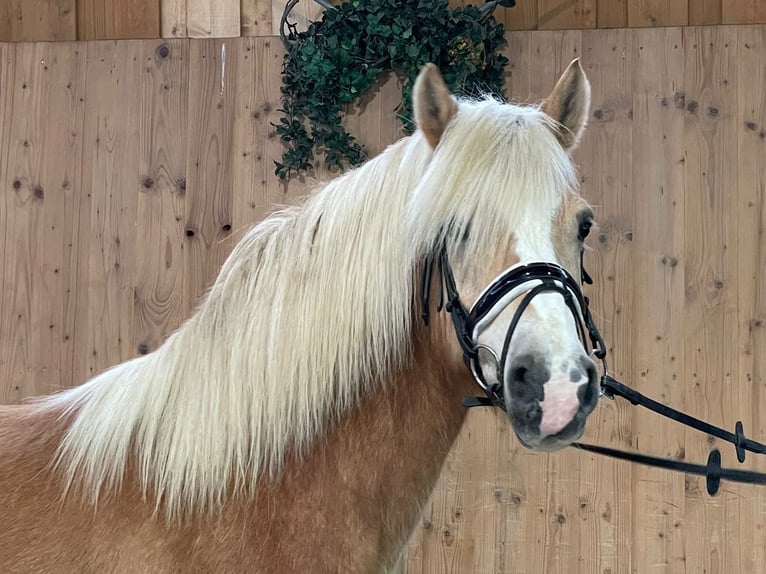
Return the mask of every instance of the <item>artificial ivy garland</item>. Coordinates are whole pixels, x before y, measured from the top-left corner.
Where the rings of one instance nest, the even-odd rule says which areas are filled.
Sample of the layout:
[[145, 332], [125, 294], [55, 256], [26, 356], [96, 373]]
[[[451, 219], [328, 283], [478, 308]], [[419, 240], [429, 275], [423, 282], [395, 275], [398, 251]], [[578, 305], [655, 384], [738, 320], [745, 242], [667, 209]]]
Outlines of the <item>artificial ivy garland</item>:
[[[507, 59], [499, 51], [505, 44], [504, 28], [494, 18], [491, 11], [471, 6], [449, 9], [447, 0], [346, 0], [334, 9], [326, 10], [321, 20], [311, 24], [305, 32], [288, 34], [288, 49], [283, 62], [282, 107], [283, 116], [275, 127], [284, 145], [282, 162], [275, 162], [275, 173], [282, 179], [311, 170], [315, 151], [323, 150], [326, 167], [336, 169], [358, 165], [366, 159], [362, 145], [340, 125], [343, 106], [363, 96], [381, 75], [391, 70], [403, 76], [402, 102], [395, 110], [407, 134], [412, 132], [411, 90], [418, 72], [425, 63], [432, 62], [438, 66], [453, 93], [468, 95], [490, 93], [501, 98]], [[491, 5], [514, 6], [514, 0], [498, 0]]]

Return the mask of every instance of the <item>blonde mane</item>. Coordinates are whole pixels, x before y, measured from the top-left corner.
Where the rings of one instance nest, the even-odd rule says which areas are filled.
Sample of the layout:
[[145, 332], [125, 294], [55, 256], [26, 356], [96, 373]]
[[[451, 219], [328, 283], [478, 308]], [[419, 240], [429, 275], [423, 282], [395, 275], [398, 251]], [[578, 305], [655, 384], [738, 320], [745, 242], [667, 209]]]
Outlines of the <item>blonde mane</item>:
[[[65, 477], [67, 490], [78, 488], [92, 502], [120, 487], [128, 464], [135, 464], [142, 490], [173, 519], [191, 510], [217, 509], [235, 492], [254, 493], [256, 481], [278, 477], [287, 452], [303, 453], [330, 420], [348, 409], [375, 384], [384, 384], [410, 357], [413, 283], [418, 265], [447, 229], [472, 229], [464, 248], [479, 256], [507, 247], [522, 223], [531, 217], [552, 217], [564, 194], [577, 186], [570, 157], [556, 141], [550, 119], [536, 108], [512, 106], [489, 100], [462, 103], [435, 153], [418, 133], [395, 144], [373, 160], [318, 189], [302, 206], [275, 213], [253, 228], [234, 249], [198, 311], [156, 351], [116, 366], [80, 386], [41, 401], [41, 407], [61, 410], [71, 421], [55, 461]], [[456, 239], [450, 234], [448, 249], [456, 249]]]

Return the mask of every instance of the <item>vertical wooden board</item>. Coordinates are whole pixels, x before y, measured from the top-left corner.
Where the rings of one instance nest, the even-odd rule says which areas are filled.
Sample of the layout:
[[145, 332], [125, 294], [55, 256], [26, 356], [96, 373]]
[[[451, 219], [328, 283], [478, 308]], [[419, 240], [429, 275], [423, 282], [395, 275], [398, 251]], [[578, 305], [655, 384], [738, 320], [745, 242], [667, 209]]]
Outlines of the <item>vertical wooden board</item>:
[[702, 25], [720, 25], [722, 22], [722, 0], [689, 0], [688, 8], [689, 16], [689, 25], [695, 26]]
[[675, 26], [685, 26], [689, 24], [688, 5], [686, 1], [679, 2], [678, 0], [635, 0], [628, 3], [628, 26], [633, 27], [652, 27]]
[[[272, 124], [276, 124], [281, 116], [280, 107], [281, 63], [284, 51], [278, 39], [268, 37], [243, 39], [232, 45], [238, 52], [239, 71], [235, 102], [232, 157], [235, 194], [233, 198], [232, 223], [236, 239], [241, 238], [248, 228], [268, 214], [276, 204], [291, 203], [274, 172], [274, 162], [281, 158], [281, 149]], [[296, 196], [302, 191], [302, 187], [290, 184]]]
[[44, 233], [43, 189], [40, 182], [42, 162], [43, 131], [47, 88], [40, 60], [42, 56], [42, 44], [18, 46], [15, 51], [14, 74], [9, 83], [12, 93], [10, 129], [8, 135], [8, 160], [3, 186], [6, 199], [5, 238], [9, 252], [6, 258], [2, 298], [3, 322], [9, 329], [4, 341], [8, 374], [7, 394], [1, 398], [3, 402], [15, 402], [34, 393], [36, 382], [43, 368], [43, 362], [35, 347], [39, 327], [36, 323], [39, 313], [36, 307], [43, 265], [39, 239]]
[[78, 292], [87, 286], [87, 262], [80, 258], [84, 252], [83, 227], [89, 224], [89, 203], [82, 191], [82, 152], [84, 129], [84, 108], [86, 55], [82, 45], [72, 43], [60, 44], [41, 44], [41, 54], [35, 54], [35, 63], [42, 68], [42, 84], [45, 89], [44, 107], [37, 113], [38, 133], [32, 135], [39, 147], [40, 161], [37, 193], [42, 197], [43, 227], [38, 243], [40, 267], [33, 302], [33, 344], [42, 366], [35, 380], [34, 394], [44, 394], [83, 382], [74, 376], [76, 350], [72, 333], [81, 328], [85, 308]]
[[516, 0], [516, 7], [510, 8], [497, 7], [495, 11], [495, 17], [499, 22], [503, 22], [506, 30], [511, 31], [534, 30], [538, 28], [538, 5], [537, 0]]
[[[684, 382], [684, 407], [690, 413], [716, 424], [730, 428], [738, 415], [739, 387], [737, 344], [737, 248], [736, 193], [732, 192], [737, 180], [737, 45], [726, 28], [710, 27], [684, 29], [686, 122], [684, 139], [687, 152], [684, 194], [685, 198], [685, 221], [694, 223], [685, 227], [685, 316], [686, 326]], [[704, 548], [686, 555], [687, 571], [711, 571], [736, 559], [725, 525], [730, 504], [735, 503], [739, 486], [728, 485], [719, 497], [707, 496], [704, 478], [687, 478], [685, 506], [687, 526], [692, 539], [708, 541]], [[701, 433], [687, 430], [685, 453], [692, 460], [706, 460], [708, 452], [716, 444]]]
[[186, 0], [186, 22], [188, 38], [231, 38], [240, 36], [240, 0]]
[[[631, 188], [634, 216], [632, 277], [622, 277], [634, 288], [631, 324], [633, 363], [628, 380], [641, 391], [667, 404], [679, 407], [683, 401], [685, 323], [684, 318], [684, 102], [684, 48], [681, 28], [653, 28], [637, 32], [635, 49], [632, 146], [633, 163]], [[684, 475], [636, 465], [633, 471], [634, 569], [645, 572], [659, 565], [667, 572], [683, 571], [685, 562]], [[633, 428], [633, 447], [659, 456], [677, 459], [685, 459], [685, 433], [683, 427], [646, 410], [636, 410]]]
[[586, 29], [596, 27], [596, 0], [538, 0], [537, 10], [538, 14], [538, 29], [543, 30]]
[[35, 64], [35, 47], [3, 46], [2, 77], [4, 94], [2, 116], [2, 130], [4, 153], [2, 181], [3, 200], [2, 204], [3, 262], [0, 298], [0, 325], [2, 329], [0, 340], [0, 366], [4, 375], [0, 398], [1, 403], [16, 403], [29, 394], [34, 385], [37, 363], [32, 345], [32, 302], [34, 285], [41, 262], [37, 260], [36, 237], [42, 230], [42, 205], [34, 194], [38, 158], [29, 141], [30, 134], [37, 132], [37, 121], [42, 112], [43, 90], [40, 66]]
[[83, 40], [110, 39], [127, 39], [156, 38], [160, 36], [160, 0], [121, 0], [117, 2], [105, 2], [101, 0], [77, 0], [77, 9], [78, 39]]
[[[594, 208], [597, 226], [588, 241], [585, 264], [595, 283], [584, 290], [592, 301], [594, 315], [607, 345], [609, 365], [615, 376], [621, 377], [630, 372], [633, 366], [632, 319], [634, 288], [633, 262], [635, 248], [633, 243], [634, 217], [631, 188], [632, 179], [633, 71], [635, 64], [635, 34], [625, 31], [583, 31], [582, 36], [582, 63], [591, 83], [591, 109], [588, 127], [580, 147], [573, 155], [580, 168], [581, 193]], [[631, 489], [632, 466], [578, 452], [581, 459], [582, 475], [588, 479], [578, 497], [578, 513], [582, 513], [584, 536], [584, 572], [630, 571], [632, 553], [628, 540], [632, 528]], [[602, 399], [587, 425], [583, 441], [625, 448], [632, 446], [632, 411], [627, 403]]]
[[205, 40], [191, 42], [189, 61], [189, 93], [194, 95], [189, 101], [188, 119], [189, 123], [186, 166], [187, 178], [185, 205], [184, 289], [184, 315], [189, 315], [207, 288], [211, 285], [231, 247], [229, 240], [232, 229], [232, 175], [233, 131], [238, 75], [237, 51], [231, 49], [234, 40]]
[[5, 0], [0, 7], [0, 41], [22, 42], [43, 41], [68, 41], [76, 39], [76, 9], [75, 0]]
[[187, 0], [160, 0], [160, 12], [161, 36], [164, 38], [184, 38], [188, 36], [187, 31], [187, 13], [186, 15]]
[[766, 3], [762, 0], [722, 0], [722, 24], [751, 24], [766, 23]]
[[94, 375], [106, 368], [134, 355], [132, 329], [134, 302], [132, 284], [135, 274], [136, 222], [139, 182], [142, 75], [142, 44], [133, 42], [89, 42], [87, 46], [88, 59], [83, 176], [83, 186], [91, 196], [88, 317], [87, 328], [87, 375]]
[[381, 151], [386, 147], [400, 139], [405, 135], [403, 123], [395, 112], [402, 100], [402, 83], [401, 78], [397, 75], [392, 73], [388, 77], [380, 86], [380, 114], [379, 123], [380, 143]]
[[271, 3], [263, 0], [241, 0], [241, 36], [271, 36], [273, 32], [272, 7]]
[[186, 166], [189, 48], [189, 42], [184, 40], [142, 42], [141, 102], [139, 164], [128, 189], [137, 189], [136, 248], [136, 263], [133, 281], [133, 325], [131, 346], [136, 354], [144, 354], [155, 350], [170, 331], [178, 327], [183, 319], [183, 279], [184, 201], [186, 190]]
[[0, 404], [17, 402], [21, 395], [16, 389], [14, 369], [14, 342], [19, 324], [14, 309], [13, 295], [15, 291], [18, 240], [14, 230], [14, 222], [16, 218], [16, 196], [13, 186], [14, 176], [12, 172], [12, 151], [16, 147], [11, 145], [11, 133], [14, 115], [13, 110], [13, 98], [15, 91], [16, 53], [17, 45], [0, 42]]
[[531, 48], [531, 39], [534, 33], [517, 31], [506, 34], [507, 44], [503, 54], [510, 60], [506, 67], [504, 81], [506, 98], [516, 103], [525, 103], [531, 100], [530, 88]]
[[71, 382], [71, 343], [68, 335], [77, 317], [71, 310], [72, 290], [84, 284], [84, 277], [70, 265], [72, 248], [79, 235], [79, 182], [83, 113], [79, 99], [83, 91], [84, 58], [75, 44], [58, 45], [42, 43], [21, 45], [5, 53], [9, 65], [13, 63], [14, 74], [3, 73], [4, 88], [10, 97], [3, 102], [9, 121], [3, 121], [3, 136], [8, 143], [8, 160], [3, 166], [1, 178], [5, 199], [3, 203], [4, 240], [2, 284], [4, 296], [0, 308], [0, 338], [4, 352], [0, 360], [9, 370], [8, 393], [0, 396], [0, 402], [15, 402], [24, 397], [53, 391]]
[[629, 0], [597, 0], [597, 23], [596, 27], [600, 29], [611, 28], [623, 28], [628, 26], [628, 6]]
[[[738, 413], [743, 423], [746, 435], [762, 442], [766, 439], [766, 419], [762, 416], [766, 409], [766, 373], [764, 369], [763, 350], [766, 346], [766, 283], [763, 278], [763, 271], [766, 267], [766, 252], [763, 239], [763, 230], [766, 226], [766, 108], [766, 96], [762, 88], [766, 83], [766, 29], [761, 26], [728, 28], [728, 35], [735, 31], [737, 38], [730, 38], [730, 43], [736, 40], [738, 48], [737, 66], [738, 100], [737, 124], [738, 146], [737, 171], [737, 230], [738, 234], [737, 263], [739, 280], [737, 306], [740, 367], [737, 382], [739, 389]], [[729, 537], [739, 543], [738, 564], [734, 562], [731, 569], [745, 573], [757, 573], [766, 561], [766, 508], [760, 487], [750, 488], [738, 487], [742, 495], [735, 507], [736, 529]], [[748, 454], [748, 467], [754, 466], [761, 471], [766, 470], [766, 459]]]

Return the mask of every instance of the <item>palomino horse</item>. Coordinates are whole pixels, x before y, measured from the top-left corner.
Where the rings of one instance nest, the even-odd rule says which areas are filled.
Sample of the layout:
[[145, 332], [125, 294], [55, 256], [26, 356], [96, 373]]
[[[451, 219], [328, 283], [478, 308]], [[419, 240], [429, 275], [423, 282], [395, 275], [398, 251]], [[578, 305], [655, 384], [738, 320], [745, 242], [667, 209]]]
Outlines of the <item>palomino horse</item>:
[[[423, 281], [436, 252], [441, 254], [441, 279], [447, 271], [463, 303], [474, 303], [501, 272], [532, 261], [549, 262], [580, 278], [580, 258], [593, 213], [581, 197], [570, 152], [583, 132], [589, 112], [590, 86], [578, 61], [572, 62], [542, 106], [515, 106], [489, 99], [465, 102], [452, 96], [434, 65], [423, 68], [412, 96], [418, 130], [375, 158], [318, 189], [301, 207], [278, 212], [253, 228], [234, 249], [198, 311], [155, 352], [115, 366], [81, 386], [27, 404], [0, 408], [0, 572], [280, 572], [381, 572], [395, 566], [467, 415], [461, 401], [479, 389], [463, 359], [466, 346], [478, 350], [477, 377], [500, 392], [516, 435], [529, 448], [554, 451], [578, 439], [599, 395], [595, 368], [581, 339], [581, 313], [558, 292], [544, 292], [522, 307], [512, 294], [493, 300], [465, 338], [457, 339], [449, 314], [436, 312], [443, 281]], [[420, 318], [430, 299], [429, 322]]]

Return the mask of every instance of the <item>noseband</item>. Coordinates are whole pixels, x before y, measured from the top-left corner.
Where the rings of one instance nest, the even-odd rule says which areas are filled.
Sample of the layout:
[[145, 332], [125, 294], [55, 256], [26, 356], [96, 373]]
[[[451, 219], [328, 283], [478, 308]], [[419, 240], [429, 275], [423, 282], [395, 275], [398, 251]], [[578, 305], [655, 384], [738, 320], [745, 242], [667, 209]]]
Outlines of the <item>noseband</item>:
[[[590, 314], [588, 298], [583, 295], [578, 281], [561, 266], [551, 263], [538, 262], [511, 267], [494, 280], [482, 293], [469, 311], [461, 301], [445, 246], [443, 246], [436, 257], [429, 257], [425, 264], [422, 287], [422, 318], [428, 325], [430, 308], [429, 297], [435, 258], [439, 272], [440, 294], [437, 312], [444, 308], [450, 314], [457, 337], [463, 352], [463, 357], [475, 380], [487, 396], [465, 398], [463, 404], [468, 407], [481, 406], [494, 406], [506, 411], [504, 393], [505, 367], [512, 337], [524, 312], [535, 297], [543, 293], [559, 293], [574, 318], [579, 337], [584, 347], [588, 351], [587, 333], [590, 340], [590, 353], [602, 361], [607, 373], [606, 352], [604, 342]], [[521, 296], [521, 300], [515, 311], [507, 331], [500, 357], [493, 349], [476, 341], [476, 329], [496, 308], [501, 307], [494, 315]], [[487, 383], [478, 356], [482, 349], [494, 358], [497, 370], [495, 383]], [[581, 265], [582, 278], [585, 283], [593, 282]], [[444, 303], [445, 290], [447, 298]]]
[[[559, 293], [574, 317], [580, 339], [587, 353], [586, 331], [590, 342], [590, 353], [602, 362], [603, 372], [600, 382], [600, 395], [611, 399], [618, 396], [661, 415], [734, 445], [739, 463], [745, 462], [745, 451], [766, 455], [766, 445], [745, 437], [742, 421], [737, 421], [734, 433], [710, 424], [652, 399], [613, 378], [608, 371], [606, 346], [590, 314], [588, 298], [583, 295], [578, 281], [563, 268], [555, 264], [539, 262], [512, 267], [506, 270], [487, 287], [469, 311], [461, 301], [444, 244], [438, 251], [426, 259], [421, 288], [422, 318], [427, 326], [430, 318], [429, 298], [434, 265], [438, 268], [440, 296], [436, 311], [443, 308], [450, 314], [466, 365], [486, 396], [465, 398], [462, 403], [467, 407], [492, 406], [507, 411], [504, 393], [505, 366], [512, 336], [524, 312], [534, 298], [542, 293]], [[667, 459], [583, 443], [571, 443], [575, 448], [632, 462], [706, 477], [707, 490], [710, 495], [717, 494], [721, 479], [752, 484], [766, 484], [766, 474], [762, 473], [721, 467], [721, 452], [717, 449], [711, 450], [706, 465], [693, 464], [680, 460]], [[476, 340], [475, 328], [499, 306], [501, 310], [523, 295], [508, 327], [500, 357], [492, 349]], [[488, 383], [482, 371], [478, 355], [482, 349], [495, 359], [497, 371], [496, 383]], [[581, 275], [583, 284], [592, 284], [592, 280], [583, 267], [581, 254]]]

